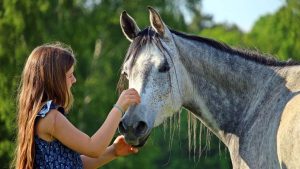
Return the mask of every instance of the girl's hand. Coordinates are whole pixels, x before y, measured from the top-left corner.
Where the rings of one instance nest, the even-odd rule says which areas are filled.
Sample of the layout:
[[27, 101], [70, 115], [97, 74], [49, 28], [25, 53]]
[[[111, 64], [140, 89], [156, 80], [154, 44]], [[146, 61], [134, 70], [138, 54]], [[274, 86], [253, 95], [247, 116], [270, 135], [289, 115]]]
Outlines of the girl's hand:
[[116, 104], [122, 108], [124, 112], [128, 109], [129, 106], [133, 104], [137, 104], [140, 103], [140, 97], [138, 93], [135, 89], [131, 88], [131, 89], [124, 90], [119, 97], [119, 98]]
[[116, 157], [117, 156], [126, 156], [131, 154], [139, 152], [138, 151], [138, 149], [131, 146], [132, 145], [127, 144], [123, 135], [119, 135], [121, 136], [118, 136], [115, 140], [113, 144]]

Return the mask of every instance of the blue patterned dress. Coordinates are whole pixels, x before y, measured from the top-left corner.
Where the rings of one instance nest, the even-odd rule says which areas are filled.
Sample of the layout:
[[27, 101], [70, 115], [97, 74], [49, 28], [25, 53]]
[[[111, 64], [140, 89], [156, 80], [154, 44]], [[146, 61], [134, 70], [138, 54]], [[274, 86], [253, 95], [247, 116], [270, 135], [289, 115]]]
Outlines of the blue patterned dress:
[[[76, 152], [70, 149], [57, 140], [54, 140], [50, 142], [44, 140], [35, 135], [35, 167], [33, 168], [40, 169], [83, 169], [83, 165], [79, 154]], [[46, 116], [48, 112], [52, 109], [56, 109], [63, 114], [64, 114], [64, 110], [63, 108], [56, 105], [55, 105], [51, 100], [46, 102], [46, 103], [38, 114], [37, 120]]]

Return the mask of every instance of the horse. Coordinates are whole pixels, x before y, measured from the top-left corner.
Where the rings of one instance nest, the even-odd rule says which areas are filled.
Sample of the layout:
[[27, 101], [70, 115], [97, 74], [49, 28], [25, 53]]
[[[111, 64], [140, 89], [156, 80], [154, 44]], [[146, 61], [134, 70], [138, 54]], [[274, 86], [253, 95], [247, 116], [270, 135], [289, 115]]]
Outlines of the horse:
[[155, 9], [149, 7], [150, 19], [151, 26], [141, 30], [131, 16], [125, 11], [121, 13], [120, 20], [121, 29], [127, 39], [131, 42], [121, 68], [120, 82], [128, 81], [127, 87], [136, 89], [141, 97], [141, 103], [129, 107], [119, 124], [119, 132], [124, 135], [127, 142], [133, 146], [140, 147], [144, 145], [153, 128], [159, 125], [183, 107], [189, 110], [225, 144], [229, 151], [233, 169], [273, 169], [300, 168], [300, 64], [295, 61], [280, 61], [272, 57], [266, 57], [260, 53], [233, 48], [221, 42], [211, 39], [179, 32], [169, 28]]

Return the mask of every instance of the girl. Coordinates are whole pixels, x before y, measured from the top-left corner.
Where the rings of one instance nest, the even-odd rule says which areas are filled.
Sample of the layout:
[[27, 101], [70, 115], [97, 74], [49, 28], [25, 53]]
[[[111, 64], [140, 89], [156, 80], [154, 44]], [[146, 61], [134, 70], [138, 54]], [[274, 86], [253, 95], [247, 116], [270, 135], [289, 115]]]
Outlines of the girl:
[[112, 109], [104, 123], [94, 135], [90, 137], [73, 126], [65, 116], [72, 105], [73, 101], [71, 90], [72, 85], [77, 81], [73, 73], [76, 60], [70, 48], [64, 47], [59, 44], [49, 44], [40, 46], [34, 49], [30, 55], [25, 65], [22, 76], [18, 98], [18, 127], [17, 146], [15, 164], [17, 169], [48, 168], [57, 168], [61, 169], [68, 168], [72, 169], [91, 168], [97, 168], [103, 165], [119, 156], [123, 156], [138, 152], [138, 149], [132, 147], [126, 143], [123, 136], [118, 136], [112, 145], [108, 146], [116, 130], [121, 117], [124, 112], [130, 105], [140, 103], [140, 98], [136, 90], [130, 89], [123, 91], [114, 107]]

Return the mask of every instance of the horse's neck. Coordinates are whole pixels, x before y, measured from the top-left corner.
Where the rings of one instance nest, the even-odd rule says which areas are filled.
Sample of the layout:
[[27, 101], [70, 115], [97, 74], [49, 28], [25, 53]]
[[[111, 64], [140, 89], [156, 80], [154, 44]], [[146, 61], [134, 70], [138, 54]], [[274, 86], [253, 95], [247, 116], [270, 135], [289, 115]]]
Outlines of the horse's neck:
[[229, 54], [215, 48], [199, 42], [183, 39], [185, 38], [177, 38], [176, 43], [182, 63], [190, 80], [186, 80], [184, 106], [192, 111], [213, 130], [236, 134], [237, 130], [241, 131], [239, 127], [245, 127], [240, 123], [245, 121], [245, 117], [252, 119], [257, 115], [256, 107], [251, 107], [253, 102], [258, 103], [267, 97], [267, 93], [273, 90], [273, 86], [283, 84], [285, 80], [277, 75], [277, 68], [267, 66], [248, 60], [236, 55]]
[[222, 51], [199, 42], [189, 40], [179, 37], [175, 37], [176, 46], [177, 46], [180, 58], [183, 82], [181, 85], [183, 101], [183, 106], [189, 109], [225, 143], [229, 149], [233, 164], [233, 168], [264, 168], [264, 161], [259, 161], [262, 159], [268, 159], [267, 167], [277, 163], [276, 141], [277, 129], [281, 118], [281, 114], [287, 103], [293, 96], [299, 93], [300, 89], [300, 66], [283, 67], [269, 66], [234, 55]]

